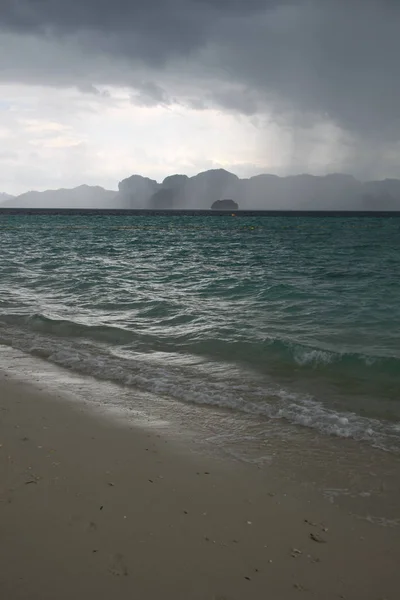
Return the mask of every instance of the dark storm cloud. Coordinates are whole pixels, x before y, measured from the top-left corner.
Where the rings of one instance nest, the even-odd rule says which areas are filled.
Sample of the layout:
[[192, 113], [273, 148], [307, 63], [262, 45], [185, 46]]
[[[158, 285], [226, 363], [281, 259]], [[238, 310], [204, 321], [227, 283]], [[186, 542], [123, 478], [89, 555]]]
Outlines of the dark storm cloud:
[[232, 40], [241, 35], [247, 40], [245, 52], [235, 52], [235, 62], [237, 71], [248, 85], [271, 96], [277, 106], [283, 101], [282, 108], [285, 113], [290, 109], [296, 114], [298, 110], [330, 119], [346, 129], [359, 134], [369, 133], [378, 137], [389, 138], [393, 135], [397, 137], [400, 130], [400, 70], [399, 66], [400, 46], [400, 3], [367, 0], [361, 1], [351, 0], [347, 2], [323, 0], [319, 3], [311, 2], [289, 6], [254, 22], [239, 26], [236, 22], [234, 31], [231, 27], [229, 41], [225, 46], [223, 56], [219, 57], [221, 67], [236, 50]]
[[[0, 69], [12, 76], [13, 67], [30, 82], [36, 78], [43, 82], [60, 84], [67, 79], [80, 78], [76, 83], [82, 88], [82, 73], [85, 68], [89, 86], [117, 83], [135, 87], [134, 69], [139, 65], [147, 67], [155, 80], [139, 88], [132, 101], [143, 104], [167, 103], [176, 96], [176, 89], [168, 89], [168, 81], [179, 81], [176, 65], [186, 65], [181, 77], [180, 88], [196, 89], [198, 98], [191, 95], [190, 106], [206, 106], [212, 102], [244, 114], [273, 110], [276, 118], [288, 122], [330, 120], [358, 139], [394, 141], [400, 139], [400, 1], [390, 0], [145, 0], [140, 2], [124, 0], [0, 0], [0, 30], [25, 38], [77, 44], [68, 64], [60, 51], [53, 56], [37, 56], [34, 66], [27, 55], [17, 55], [16, 42], [0, 60]], [[121, 68], [110, 70], [107, 61], [121, 62]]]
[[237, 0], [141, 0], [49, 0], [2, 0], [0, 7], [0, 28], [21, 33], [31, 33], [51, 35], [64, 35], [88, 32], [102, 35], [97, 37], [96, 42], [109, 49], [124, 54], [138, 53], [138, 57], [157, 62], [164, 62], [165, 58], [176, 53], [189, 52], [205, 43], [210, 24], [228, 15], [235, 16], [254, 14], [276, 4], [278, 0], [248, 0], [244, 2]]

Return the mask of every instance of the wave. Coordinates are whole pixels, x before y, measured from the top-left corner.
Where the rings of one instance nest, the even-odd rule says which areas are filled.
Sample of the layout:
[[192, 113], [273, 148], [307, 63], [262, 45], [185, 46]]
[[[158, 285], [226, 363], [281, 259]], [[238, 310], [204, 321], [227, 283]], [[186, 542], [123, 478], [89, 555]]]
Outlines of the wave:
[[[376, 446], [396, 452], [400, 451], [400, 432], [396, 423], [359, 415], [349, 411], [338, 411], [331, 408], [310, 394], [298, 392], [261, 377], [250, 370], [244, 370], [233, 362], [205, 359], [175, 360], [170, 355], [170, 360], [156, 352], [125, 351], [110, 344], [110, 340], [132, 340], [133, 332], [102, 326], [89, 326], [64, 320], [50, 319], [41, 315], [36, 315], [28, 318], [21, 315], [13, 315], [0, 319], [0, 342], [79, 373], [182, 401], [213, 406], [272, 419], [282, 419], [294, 424], [314, 429], [326, 434], [366, 441]], [[312, 361], [320, 361], [322, 357], [313, 357]]]
[[313, 345], [281, 339], [267, 339], [263, 341], [255, 341], [251, 343], [246, 341], [228, 343], [217, 339], [201, 340], [195, 343], [190, 341], [185, 345], [185, 349], [204, 356], [221, 357], [227, 360], [236, 360], [249, 365], [261, 372], [270, 372], [275, 369], [284, 369], [288, 373], [292, 371], [297, 373], [302, 371], [316, 373], [323, 375], [346, 375], [356, 374], [370, 380], [377, 376], [386, 376], [399, 377], [399, 387], [400, 385], [400, 356], [380, 354], [376, 351], [368, 353], [348, 350], [340, 350], [323, 348]]
[[112, 344], [119, 345], [130, 343], [134, 340], [134, 334], [126, 329], [104, 325], [90, 325], [64, 319], [53, 319], [40, 314], [29, 315], [2, 315], [0, 321], [6, 325], [27, 329], [28, 331], [51, 335], [62, 338], [80, 338]]
[[[234, 332], [229, 332], [229, 340], [213, 338], [199, 339], [178, 335], [169, 339], [161, 340], [147, 334], [136, 332], [120, 326], [100, 325], [92, 325], [66, 319], [57, 319], [38, 314], [30, 315], [9, 314], [0, 316], [0, 323], [10, 326], [61, 338], [74, 338], [100, 342], [117, 346], [129, 345], [146, 346], [150, 351], [152, 340], [155, 348], [169, 350], [179, 342], [183, 350], [205, 357], [229, 360], [243, 360], [253, 366], [278, 364], [322, 371], [332, 369], [339, 369], [351, 372], [362, 369], [369, 375], [374, 370], [386, 374], [400, 375], [400, 355], [388, 355], [360, 352], [343, 349], [323, 348], [314, 345], [283, 339], [267, 339], [259, 341], [234, 340]], [[188, 316], [182, 315], [168, 316], [162, 319], [162, 325], [186, 324], [192, 319]], [[203, 327], [204, 331], [212, 336], [214, 332], [208, 327]]]
[[326, 349], [289, 341], [273, 340], [268, 345], [269, 349], [276, 354], [283, 360], [290, 360], [299, 366], [310, 366], [314, 368], [325, 368], [331, 366], [337, 366], [347, 369], [352, 369], [355, 367], [368, 367], [368, 370], [375, 365], [380, 370], [387, 372], [400, 373], [400, 356], [392, 356], [344, 350]]

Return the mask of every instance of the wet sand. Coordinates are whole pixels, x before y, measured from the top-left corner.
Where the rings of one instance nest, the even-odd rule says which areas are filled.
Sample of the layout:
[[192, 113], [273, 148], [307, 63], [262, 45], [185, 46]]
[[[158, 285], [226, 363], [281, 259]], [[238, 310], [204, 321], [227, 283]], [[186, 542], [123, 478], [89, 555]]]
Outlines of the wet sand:
[[294, 489], [276, 472], [240, 462], [197, 452], [188, 444], [172, 440], [156, 428], [125, 427], [87, 413], [81, 405], [55, 398], [31, 385], [0, 375], [0, 598], [7, 600], [125, 599], [218, 600], [311, 598], [365, 600], [397, 599], [400, 587], [400, 536], [398, 528], [383, 527], [360, 520], [315, 494]]

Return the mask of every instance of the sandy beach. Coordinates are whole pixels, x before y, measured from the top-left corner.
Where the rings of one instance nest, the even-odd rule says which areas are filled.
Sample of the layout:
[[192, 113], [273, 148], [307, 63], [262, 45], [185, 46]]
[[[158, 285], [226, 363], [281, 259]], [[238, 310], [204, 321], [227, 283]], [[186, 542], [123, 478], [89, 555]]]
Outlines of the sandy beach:
[[132, 598], [149, 599], [215, 600], [312, 598], [364, 600], [398, 599], [400, 538], [397, 528], [383, 527], [358, 519], [317, 496], [296, 494], [279, 480], [279, 475], [242, 462], [205, 455], [165, 436], [156, 428], [125, 427], [87, 413], [81, 405], [71, 403], [3, 374], [0, 379], [0, 597], [5, 600], [120, 599]]

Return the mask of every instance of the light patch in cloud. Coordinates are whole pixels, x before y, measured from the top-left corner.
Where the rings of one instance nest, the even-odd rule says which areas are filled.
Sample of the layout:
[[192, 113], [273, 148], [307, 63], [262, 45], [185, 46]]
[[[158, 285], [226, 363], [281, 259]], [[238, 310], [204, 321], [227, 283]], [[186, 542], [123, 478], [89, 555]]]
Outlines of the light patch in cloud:
[[48, 121], [44, 119], [20, 119], [16, 121], [24, 128], [26, 132], [30, 133], [39, 134], [44, 134], [48, 133], [52, 134], [54, 132], [58, 133], [67, 131], [70, 128], [65, 125], [57, 122], [52, 121]]
[[179, 104], [140, 106], [132, 104], [130, 88], [109, 88], [109, 96], [85, 94], [74, 88], [65, 89], [25, 86], [2, 86], [0, 92], [10, 105], [11, 110], [0, 112], [0, 129], [7, 138], [8, 149], [15, 156], [11, 165], [9, 157], [0, 157], [0, 190], [18, 194], [29, 188], [41, 189], [76, 186], [84, 183], [101, 185], [110, 189], [117, 189], [118, 181], [136, 172], [160, 180], [171, 173], [182, 172], [192, 175], [207, 168], [233, 168], [237, 165], [251, 165], [257, 161], [257, 144], [264, 140], [265, 132], [255, 127], [247, 117], [223, 112], [217, 109], [197, 110]]

